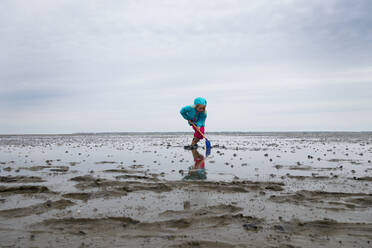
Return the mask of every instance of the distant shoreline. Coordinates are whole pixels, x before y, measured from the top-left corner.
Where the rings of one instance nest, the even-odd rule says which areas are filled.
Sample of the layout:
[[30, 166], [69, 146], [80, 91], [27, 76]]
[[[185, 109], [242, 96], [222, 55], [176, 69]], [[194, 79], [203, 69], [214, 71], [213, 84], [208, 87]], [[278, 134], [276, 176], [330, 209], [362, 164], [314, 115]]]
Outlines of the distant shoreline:
[[[288, 135], [310, 134], [314, 135], [319, 134], [370, 134], [372, 135], [372, 131], [269, 131], [259, 132], [231, 131], [227, 131], [217, 132], [213, 131], [211, 132], [206, 132], [210, 135], [240, 135], [255, 136]], [[76, 133], [66, 133], [42, 134], [44, 133], [36, 134], [0, 134], [0, 137], [19, 136], [84, 136], [107, 135], [186, 135], [191, 133], [189, 132], [85, 132], [80, 132]]]

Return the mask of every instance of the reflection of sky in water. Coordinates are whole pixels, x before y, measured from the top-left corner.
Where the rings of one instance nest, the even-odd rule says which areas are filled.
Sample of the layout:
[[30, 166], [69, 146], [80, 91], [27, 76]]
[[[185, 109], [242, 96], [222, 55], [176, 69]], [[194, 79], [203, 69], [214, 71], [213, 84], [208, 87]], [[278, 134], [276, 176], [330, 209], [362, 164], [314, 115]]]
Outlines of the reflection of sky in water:
[[[52, 187], [71, 187], [67, 179], [73, 176], [91, 174], [97, 177], [114, 178], [118, 173], [101, 173], [105, 170], [116, 168], [128, 168], [133, 165], [144, 165], [137, 170], [161, 174], [158, 179], [181, 180], [187, 175], [189, 168], [195, 164], [192, 152], [183, 149], [183, 145], [190, 143], [191, 136], [185, 135], [93, 135], [91, 136], [27, 136], [1, 137], [0, 142], [0, 162], [8, 162], [0, 166], [2, 176], [11, 175], [27, 175], [40, 176], [47, 175], [51, 177], [46, 184]], [[320, 136], [295, 134], [288, 135], [280, 134], [276, 135], [272, 134], [264, 136], [256, 135], [210, 135], [212, 145], [226, 146], [227, 149], [213, 148], [210, 156], [205, 159], [205, 167], [207, 175], [207, 180], [222, 180], [243, 179], [265, 181], [280, 181], [287, 180], [287, 174], [295, 176], [338, 176], [335, 180], [343, 180], [350, 177], [371, 176], [371, 170], [372, 164], [367, 161], [372, 159], [372, 135], [349, 134], [325, 135]], [[54, 173], [46, 169], [39, 171], [21, 170], [17, 173], [15, 168], [45, 165], [47, 160], [53, 160], [52, 166], [69, 166], [68, 173]], [[100, 161], [114, 161], [114, 164], [95, 164]], [[15, 169], [8, 172], [3, 169], [9, 166]], [[330, 162], [330, 159], [338, 159], [343, 161]], [[204, 155], [205, 151], [199, 147], [199, 152]], [[75, 166], [68, 165], [71, 162], [78, 162]], [[283, 166], [275, 168], [275, 164]]]

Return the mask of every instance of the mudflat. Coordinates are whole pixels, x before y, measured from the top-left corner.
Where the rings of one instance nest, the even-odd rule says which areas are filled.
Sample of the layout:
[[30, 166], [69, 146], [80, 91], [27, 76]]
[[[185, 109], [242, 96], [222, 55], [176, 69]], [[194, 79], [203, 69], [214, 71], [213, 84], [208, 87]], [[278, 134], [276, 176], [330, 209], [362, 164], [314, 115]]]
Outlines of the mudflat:
[[205, 151], [202, 146], [196, 151], [183, 150], [183, 146], [190, 142], [190, 135], [179, 133], [157, 134], [101, 134], [0, 136], [0, 247], [331, 247], [372, 247], [372, 133], [219, 133], [209, 135], [213, 146], [210, 157], [204, 158]]

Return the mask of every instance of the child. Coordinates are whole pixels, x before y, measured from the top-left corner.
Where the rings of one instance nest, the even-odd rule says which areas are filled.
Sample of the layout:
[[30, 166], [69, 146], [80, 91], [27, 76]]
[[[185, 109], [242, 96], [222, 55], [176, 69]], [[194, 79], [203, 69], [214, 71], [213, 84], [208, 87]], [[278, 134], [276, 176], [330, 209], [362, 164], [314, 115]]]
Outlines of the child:
[[[206, 99], [202, 98], [203, 97], [199, 97], [194, 100], [194, 105], [188, 106], [183, 107], [180, 112], [184, 119], [186, 119], [193, 128], [195, 132], [194, 137], [190, 146], [186, 146], [183, 148], [192, 150], [197, 148], [197, 144], [203, 137], [199, 132], [199, 131], [204, 134], [204, 130], [205, 122], [207, 116], [206, 111], [206, 107], [207, 103]], [[191, 124], [193, 123], [196, 127], [196, 128]]]

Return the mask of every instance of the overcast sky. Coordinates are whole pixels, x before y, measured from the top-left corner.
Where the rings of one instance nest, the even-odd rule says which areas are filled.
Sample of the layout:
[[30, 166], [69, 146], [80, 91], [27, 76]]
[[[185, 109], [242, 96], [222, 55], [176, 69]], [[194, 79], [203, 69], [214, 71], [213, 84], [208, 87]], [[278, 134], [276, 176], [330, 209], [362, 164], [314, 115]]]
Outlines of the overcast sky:
[[346, 130], [355, 131], [372, 129], [372, 0], [259, 0], [255, 1], [237, 0], [125, 0], [121, 1], [65, 0], [54, 1], [46, 0], [0, 0], [0, 133], [54, 133], [128, 131], [187, 131], [189, 127], [179, 114], [180, 107], [192, 104], [194, 97], [203, 96], [208, 100], [207, 131], [259, 131]]

